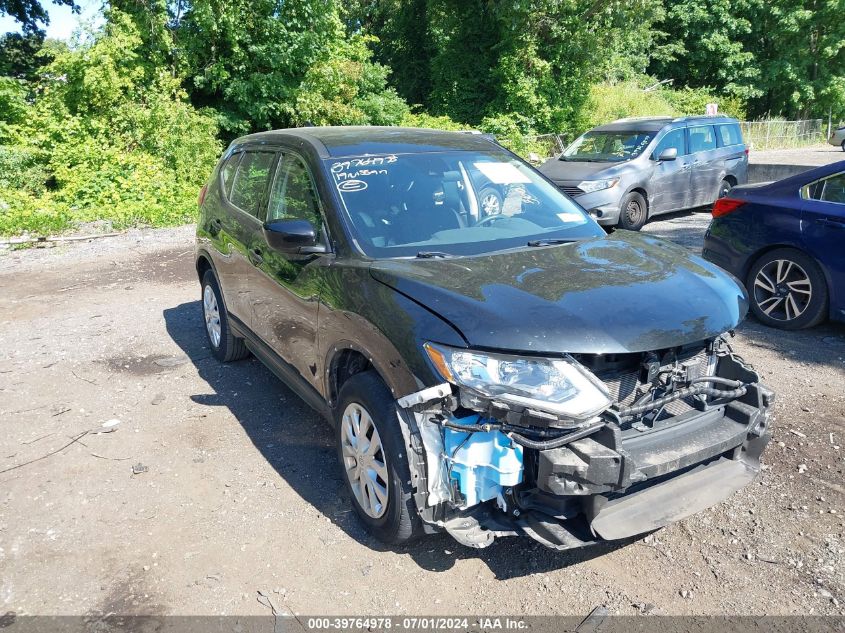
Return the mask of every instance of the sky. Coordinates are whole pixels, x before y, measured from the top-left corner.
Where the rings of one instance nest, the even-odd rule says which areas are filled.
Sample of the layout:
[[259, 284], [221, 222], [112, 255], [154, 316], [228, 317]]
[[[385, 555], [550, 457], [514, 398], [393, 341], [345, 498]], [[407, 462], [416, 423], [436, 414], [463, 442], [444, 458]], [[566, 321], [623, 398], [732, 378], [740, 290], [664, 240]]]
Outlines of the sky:
[[[54, 5], [50, 0], [41, 0], [43, 5], [48, 11], [50, 18], [50, 23], [46, 28], [47, 37], [58, 39], [68, 40], [79, 24], [80, 19], [86, 21], [97, 18], [100, 14], [103, 0], [76, 0], [82, 12], [78, 15], [72, 14], [70, 7]], [[20, 24], [7, 15], [2, 15], [0, 19], [0, 35], [9, 32], [20, 32]]]

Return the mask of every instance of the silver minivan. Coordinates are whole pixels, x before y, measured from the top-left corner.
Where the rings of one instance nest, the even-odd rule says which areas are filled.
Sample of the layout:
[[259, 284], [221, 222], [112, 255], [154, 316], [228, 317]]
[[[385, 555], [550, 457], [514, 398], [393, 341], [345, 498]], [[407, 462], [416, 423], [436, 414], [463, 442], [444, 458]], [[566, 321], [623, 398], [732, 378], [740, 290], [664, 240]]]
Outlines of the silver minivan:
[[659, 214], [709, 205], [727, 193], [733, 186], [747, 183], [748, 152], [737, 119], [719, 116], [691, 116], [682, 118], [656, 117], [623, 119], [597, 127], [580, 136], [560, 155], [545, 162], [538, 169], [583, 207], [602, 225], [639, 230], [649, 218]]

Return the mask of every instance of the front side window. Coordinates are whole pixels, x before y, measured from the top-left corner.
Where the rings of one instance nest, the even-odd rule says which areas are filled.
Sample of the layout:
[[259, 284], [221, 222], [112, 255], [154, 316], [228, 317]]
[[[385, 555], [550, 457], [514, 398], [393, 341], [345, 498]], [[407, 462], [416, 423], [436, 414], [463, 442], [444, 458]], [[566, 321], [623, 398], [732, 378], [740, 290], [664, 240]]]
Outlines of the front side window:
[[841, 204], [845, 204], [845, 173], [840, 173], [818, 181], [809, 187], [809, 197], [816, 200]]
[[678, 156], [686, 155], [685, 142], [685, 130], [681, 128], [669, 132], [660, 140], [652, 156], [656, 159], [667, 149], [672, 148], [676, 148]]
[[740, 129], [738, 124], [718, 125], [716, 128], [721, 146], [726, 146], [739, 145], [743, 143]]
[[[347, 220], [358, 246], [370, 257], [412, 257], [419, 254], [470, 255], [526, 246], [528, 242], [561, 239], [567, 241], [599, 236], [604, 233], [580, 207], [532, 169], [503, 151], [492, 149], [480, 151], [452, 151], [410, 154], [395, 154], [327, 159], [326, 166], [344, 204]], [[493, 195], [499, 202], [488, 206], [483, 202]]]
[[320, 213], [320, 208], [312, 177], [302, 160], [297, 156], [287, 153], [281, 160], [277, 169], [269, 201], [267, 221], [283, 219], [301, 219], [309, 221], [319, 230], [322, 225], [322, 217]]
[[265, 193], [270, 171], [275, 155], [270, 152], [258, 152], [246, 151], [240, 161], [233, 181], [230, 202], [242, 210], [258, 218], [260, 203]]
[[694, 153], [711, 150], [716, 148], [716, 140], [713, 126], [699, 126], [689, 128], [690, 153]]
[[558, 160], [567, 161], [590, 162], [620, 162], [633, 159], [640, 155], [655, 137], [656, 132], [644, 131], [590, 131], [578, 138], [564, 151]]

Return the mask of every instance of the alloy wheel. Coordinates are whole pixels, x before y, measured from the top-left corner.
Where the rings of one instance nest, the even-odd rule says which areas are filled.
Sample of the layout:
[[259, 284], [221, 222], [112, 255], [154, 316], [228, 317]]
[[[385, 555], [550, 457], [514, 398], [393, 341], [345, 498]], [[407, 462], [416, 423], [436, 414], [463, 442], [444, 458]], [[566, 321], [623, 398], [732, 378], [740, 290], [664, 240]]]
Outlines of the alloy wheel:
[[368, 411], [358, 403], [352, 402], [345, 408], [341, 421], [341, 444], [344, 469], [354, 495], [361, 509], [370, 517], [376, 519], [384, 515], [387, 509], [389, 492], [389, 479], [385, 454], [379, 434]]
[[785, 259], [778, 259], [770, 262], [761, 268], [755, 277], [753, 292], [755, 302], [761, 311], [771, 318], [780, 321], [791, 321], [802, 315], [806, 310], [812, 298], [812, 284], [805, 270], [795, 262]]
[[219, 347], [221, 339], [221, 326], [219, 306], [213, 288], [209, 285], [205, 285], [203, 292], [203, 309], [206, 326], [210, 341], [215, 348]]

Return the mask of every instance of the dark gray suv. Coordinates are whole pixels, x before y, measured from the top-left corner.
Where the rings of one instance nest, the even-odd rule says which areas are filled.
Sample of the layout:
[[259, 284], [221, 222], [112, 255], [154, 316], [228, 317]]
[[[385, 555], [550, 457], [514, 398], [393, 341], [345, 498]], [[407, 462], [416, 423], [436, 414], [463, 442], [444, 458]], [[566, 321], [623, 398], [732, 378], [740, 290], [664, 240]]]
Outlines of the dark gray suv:
[[582, 206], [601, 224], [638, 231], [649, 218], [659, 214], [711, 204], [736, 185], [746, 183], [748, 158], [738, 120], [717, 116], [692, 116], [679, 118], [661, 117], [622, 119], [590, 130], [574, 141], [561, 155], [546, 162], [539, 169]]

